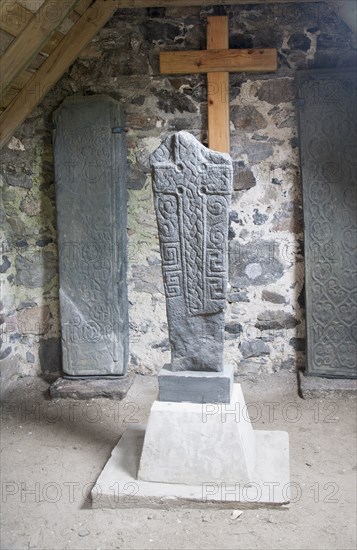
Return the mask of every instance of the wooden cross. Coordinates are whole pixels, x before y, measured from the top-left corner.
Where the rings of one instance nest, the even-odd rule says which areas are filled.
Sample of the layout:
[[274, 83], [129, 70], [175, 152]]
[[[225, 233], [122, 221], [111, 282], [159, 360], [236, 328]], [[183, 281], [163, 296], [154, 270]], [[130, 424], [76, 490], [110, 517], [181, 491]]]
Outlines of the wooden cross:
[[207, 73], [208, 81], [208, 143], [210, 148], [222, 152], [230, 152], [229, 111], [229, 72], [272, 72], [277, 70], [277, 50], [272, 48], [266, 49], [229, 49], [228, 30], [228, 16], [212, 16], [207, 18], [207, 50], [197, 51], [177, 51], [160, 53], [160, 73], [168, 74]]

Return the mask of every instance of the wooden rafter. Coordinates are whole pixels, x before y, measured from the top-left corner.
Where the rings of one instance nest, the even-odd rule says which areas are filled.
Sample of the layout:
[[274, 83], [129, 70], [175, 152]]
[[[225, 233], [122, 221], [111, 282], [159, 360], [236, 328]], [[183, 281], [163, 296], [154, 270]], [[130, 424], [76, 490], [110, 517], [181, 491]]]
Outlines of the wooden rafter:
[[[34, 11], [32, 11], [23, 5], [21, 5], [14, 0], [4, 0], [0, 5], [0, 30], [4, 31], [13, 37], [17, 37], [27, 26], [33, 15]], [[41, 49], [41, 53], [48, 55], [51, 53], [62, 39], [65, 33], [63, 33], [60, 29], [54, 31]], [[94, 0], [77, 0], [76, 9], [71, 12], [69, 12], [67, 21], [70, 20], [71, 26], [74, 24], [90, 5]], [[44, 0], [38, 0], [43, 4]]]
[[14, 79], [18, 77], [22, 71], [26, 69], [34, 56], [40, 52], [42, 47], [48, 40], [51, 35], [74, 7], [78, 0], [63, 3], [60, 9], [55, 10], [52, 17], [48, 17], [48, 10], [54, 0], [46, 0], [38, 12], [34, 13], [28, 24], [25, 28], [10, 45], [5, 52], [1, 59], [0, 71], [2, 84], [4, 88], [11, 85]]
[[87, 44], [99, 31], [110, 18], [117, 9], [116, 3], [103, 0], [96, 0], [72, 27], [55, 49], [17, 95], [0, 117], [0, 148], [6, 144], [20, 124], [25, 120], [30, 113], [75, 60], [81, 51]]

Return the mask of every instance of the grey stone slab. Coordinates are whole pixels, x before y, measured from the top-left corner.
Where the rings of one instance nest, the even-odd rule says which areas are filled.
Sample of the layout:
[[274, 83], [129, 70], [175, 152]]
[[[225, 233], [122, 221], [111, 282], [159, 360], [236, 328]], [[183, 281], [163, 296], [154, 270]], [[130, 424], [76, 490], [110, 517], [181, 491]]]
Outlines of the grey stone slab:
[[331, 378], [331, 379], [313, 376], [307, 376], [304, 374], [300, 373], [300, 387], [304, 398], [319, 398], [328, 396], [330, 398], [334, 395], [342, 394], [346, 396], [355, 395], [357, 390], [357, 380], [349, 379]]
[[332, 377], [357, 378], [357, 277], [357, 235], [356, 231], [357, 179], [357, 166], [356, 161], [357, 139], [356, 129], [357, 117], [356, 105], [357, 85], [357, 72], [349, 69], [328, 69], [330, 70], [298, 71], [296, 77], [299, 112], [300, 151], [304, 208], [304, 241], [306, 301], [307, 369], [311, 375]]
[[158, 375], [159, 389], [159, 401], [181, 402], [202, 403], [230, 403], [234, 376], [234, 370], [232, 366], [225, 366], [223, 370], [219, 372], [185, 371], [173, 371], [171, 365], [166, 364], [161, 370]]
[[145, 426], [137, 425], [128, 428], [115, 448], [91, 492], [92, 505], [93, 509], [104, 508], [175, 508], [182, 507], [197, 508], [230, 509], [239, 503], [240, 508], [274, 507], [288, 504], [290, 499], [289, 458], [288, 433], [279, 431], [255, 431], [256, 441], [256, 466], [251, 482], [227, 484], [223, 481], [218, 482], [209, 480], [197, 485], [162, 483], [142, 481], [136, 478], [145, 435]]
[[235, 384], [229, 404], [214, 404], [178, 403], [155, 401], [151, 409], [137, 479], [154, 482], [179, 483], [194, 485], [209, 482], [232, 484], [236, 482], [247, 483], [253, 478], [255, 465], [255, 435], [248, 415], [245, 414], [246, 407], [240, 384]]
[[51, 385], [49, 390], [52, 398], [69, 398], [82, 400], [104, 397], [116, 400], [123, 400], [132, 385], [134, 378], [132, 374], [127, 374], [119, 378], [115, 378], [111, 377], [99, 379], [94, 377], [94, 379], [71, 379], [59, 378]]
[[161, 252], [163, 274], [172, 358], [172, 370], [223, 371], [224, 315], [227, 281], [228, 213], [232, 188], [232, 162], [229, 155], [212, 151], [204, 147], [188, 132], [179, 132], [166, 139], [150, 158], [153, 174], [153, 189]]
[[128, 355], [128, 314], [126, 278], [127, 266], [126, 240], [127, 226], [126, 154], [123, 112], [119, 103], [111, 98], [101, 95], [66, 99], [54, 115], [55, 130], [54, 137], [56, 192], [59, 257], [61, 323], [64, 373], [70, 375], [100, 375], [111, 374], [122, 375], [127, 371]]

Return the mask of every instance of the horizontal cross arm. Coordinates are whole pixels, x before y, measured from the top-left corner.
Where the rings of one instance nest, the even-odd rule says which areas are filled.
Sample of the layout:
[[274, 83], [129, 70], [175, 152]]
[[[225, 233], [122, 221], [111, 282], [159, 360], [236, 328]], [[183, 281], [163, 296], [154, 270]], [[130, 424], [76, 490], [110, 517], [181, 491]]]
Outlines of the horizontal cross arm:
[[226, 49], [194, 51], [182, 51], [160, 52], [160, 72], [163, 74], [182, 74], [197, 73], [220, 72], [224, 71], [229, 72], [273, 72], [277, 70], [277, 50], [273, 48], [267, 48], [263, 49]]

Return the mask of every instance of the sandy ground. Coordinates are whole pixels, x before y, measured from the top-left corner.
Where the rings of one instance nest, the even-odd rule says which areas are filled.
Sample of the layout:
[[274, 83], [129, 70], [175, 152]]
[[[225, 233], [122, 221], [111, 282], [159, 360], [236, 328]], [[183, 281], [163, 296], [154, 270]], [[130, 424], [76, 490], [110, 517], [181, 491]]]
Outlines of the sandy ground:
[[119, 403], [103, 399], [87, 401], [49, 400], [47, 392], [47, 384], [41, 380], [29, 378], [20, 380], [5, 397], [2, 407], [1, 470], [1, 509], [2, 515], [1, 550], [40, 549], [52, 550], [72, 549], [88, 550], [131, 549], [262, 549], [347, 550], [356, 548], [356, 401], [353, 395], [337, 393], [303, 400], [298, 397], [294, 374], [275, 375], [242, 380], [243, 391], [255, 427], [261, 429], [280, 429], [288, 431], [290, 436], [292, 503], [285, 507], [249, 509], [239, 503], [233, 508], [244, 512], [235, 520], [231, 510], [175, 508], [158, 509], [92, 510], [88, 494], [125, 427], [134, 422], [145, 422], [157, 391], [156, 378], [138, 376], [126, 399]]

